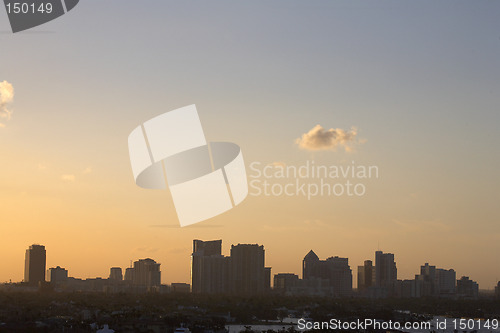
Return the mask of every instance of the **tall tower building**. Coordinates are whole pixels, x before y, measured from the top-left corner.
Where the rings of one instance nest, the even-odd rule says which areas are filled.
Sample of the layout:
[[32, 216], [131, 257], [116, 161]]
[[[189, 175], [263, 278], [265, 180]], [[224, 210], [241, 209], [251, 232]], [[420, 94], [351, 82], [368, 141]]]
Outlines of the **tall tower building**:
[[133, 284], [136, 285], [150, 287], [157, 286], [161, 286], [161, 280], [160, 263], [156, 263], [153, 259], [148, 258], [146, 259], [141, 259], [135, 262], [134, 261], [133, 276]]
[[134, 276], [134, 269], [133, 267], [129, 267], [125, 269], [124, 281], [128, 281], [133, 282]]
[[122, 281], [123, 279], [122, 268], [120, 267], [112, 267], [111, 269], [110, 267], [110, 272], [109, 279], [115, 281]]
[[302, 277], [303, 279], [307, 279], [315, 276], [318, 275], [317, 269], [318, 265], [317, 265], [320, 261], [318, 256], [315, 254], [313, 250], [310, 250], [308, 254], [304, 257], [303, 261], [302, 270], [303, 268]]
[[24, 281], [30, 284], [37, 285], [40, 283], [45, 281], [46, 263], [46, 251], [43, 245], [32, 244], [26, 251], [25, 258], [25, 266]]
[[394, 259], [394, 254], [390, 253], [384, 253], [381, 251], [376, 251], [375, 256], [375, 285], [378, 287], [386, 288], [389, 296], [394, 292], [394, 288], [397, 280], [397, 272], [396, 263]]
[[453, 297], [456, 293], [456, 272], [452, 269], [447, 270], [445, 269], [436, 269], [436, 283], [439, 295], [442, 297]]
[[205, 241], [197, 240], [193, 240], [193, 251], [191, 259], [191, 277], [192, 293], [225, 293], [229, 292], [229, 268], [230, 258], [222, 256], [222, 240]]
[[239, 244], [231, 246], [231, 267], [230, 271], [231, 281], [231, 291], [236, 294], [242, 294], [249, 295], [262, 294], [266, 289], [265, 253], [264, 246], [256, 244]]
[[328, 280], [328, 283], [331, 289], [332, 294], [339, 297], [350, 296], [352, 292], [352, 272], [348, 263], [348, 258], [341, 258], [337, 256], [328, 258], [325, 260], [320, 260], [316, 254], [311, 250], [303, 259], [303, 280], [318, 279]]
[[373, 262], [370, 260], [366, 260], [363, 266], [358, 266], [358, 292], [362, 292], [369, 288], [373, 285], [374, 275], [373, 273], [374, 269]]

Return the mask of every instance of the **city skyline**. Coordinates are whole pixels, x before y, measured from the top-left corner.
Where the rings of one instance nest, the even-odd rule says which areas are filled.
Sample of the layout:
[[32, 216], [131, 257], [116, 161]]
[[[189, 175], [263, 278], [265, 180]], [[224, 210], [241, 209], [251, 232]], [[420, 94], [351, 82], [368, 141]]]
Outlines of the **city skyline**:
[[[476, 297], [479, 290], [478, 283], [463, 274], [459, 280], [454, 269], [437, 268], [426, 263], [420, 267], [420, 274], [415, 274], [413, 279], [398, 278], [395, 254], [375, 250], [375, 265], [372, 260], [365, 260], [363, 266], [357, 266], [356, 272], [349, 266], [349, 258], [341, 258], [337, 256], [331, 256], [321, 261], [312, 249], [302, 259], [301, 277], [294, 272], [273, 272], [271, 267], [265, 266], [265, 252], [263, 244], [243, 244], [231, 245], [230, 257], [222, 255], [222, 240], [212, 240], [206, 241], [194, 239], [191, 257], [191, 278], [189, 282], [170, 282], [173, 289], [176, 284], [181, 288], [186, 285], [191, 288], [189, 292], [207, 294], [239, 294], [246, 295], [265, 294], [269, 288], [276, 289], [276, 281], [285, 290], [284, 286], [291, 287], [289, 280], [296, 281], [309, 280], [310, 282], [302, 285], [294, 284], [299, 293], [307, 293], [308, 288], [316, 292], [321, 291], [317, 295], [339, 297], [351, 297], [354, 290], [362, 297], [378, 298], [383, 297], [415, 297], [444, 295], [446, 297], [457, 294], [457, 288], [475, 288]], [[94, 280], [102, 281], [106, 280], [118, 282], [129, 281], [135, 286], [142, 286], [146, 288], [160, 288], [163, 284], [161, 278], [160, 264], [149, 257], [137, 260], [123, 271], [122, 267], [114, 266], [110, 268], [108, 277], [87, 278], [83, 281]], [[33, 244], [26, 250], [24, 283], [38, 287], [41, 282], [61, 283], [69, 279], [81, 281], [81, 278], [70, 277], [67, 269], [61, 266], [46, 268], [46, 250], [44, 245]], [[500, 281], [492, 289], [496, 291]], [[407, 285], [411, 281], [417, 285]], [[353, 275], [359, 278], [354, 282]], [[421, 296], [410, 296], [416, 293]], [[435, 280], [437, 285], [433, 285]]]
[[[74, 276], [99, 276], [114, 266], [127, 267], [129, 258], [154, 258], [166, 268], [161, 277], [163, 282], [189, 281], [192, 239], [227, 239], [236, 244], [266, 244], [266, 264], [278, 272], [301, 272], [301, 258], [313, 248], [319, 258], [348, 258], [352, 268], [362, 264], [377, 249], [398, 254], [398, 277], [411, 279], [425, 261], [437, 267], [450, 267], [490, 289], [500, 280], [500, 266], [489, 262], [500, 250], [499, 172], [500, 74], [500, 2], [413, 1], [405, 2], [384, 0], [376, 3], [357, 1], [264, 1], [156, 2], [143, 7], [134, 2], [112, 0], [114, 5], [96, 7], [97, 1], [88, 0], [60, 18], [29, 31], [12, 34], [5, 10], [0, 10], [0, 33], [0, 73], [1, 92], [0, 129], [0, 216], [2, 235], [0, 281], [22, 281], [26, 246], [41, 241], [49, 250], [47, 265], [64, 267]], [[196, 103], [206, 136], [212, 141], [236, 142], [241, 148], [250, 182], [255, 173], [251, 166], [301, 166], [307, 164], [330, 166], [377, 166], [377, 177], [358, 180], [367, 187], [363, 196], [281, 196], [249, 195], [240, 205], [221, 215], [191, 227], [180, 228], [170, 191], [143, 190], [135, 185], [126, 141], [131, 131], [146, 120], [174, 109]], [[315, 181], [293, 177], [272, 180], [277, 184]], [[223, 244], [223, 253], [230, 254], [230, 244]]]

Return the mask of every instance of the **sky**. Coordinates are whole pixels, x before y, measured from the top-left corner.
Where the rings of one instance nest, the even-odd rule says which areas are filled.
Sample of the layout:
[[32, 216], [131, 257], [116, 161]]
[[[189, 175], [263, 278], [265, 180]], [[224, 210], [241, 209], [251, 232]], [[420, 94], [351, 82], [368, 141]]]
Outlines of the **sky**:
[[[86, 0], [60, 18], [28, 31], [12, 34], [5, 10], [0, 9], [0, 82], [5, 82], [0, 90], [0, 256], [4, 267], [0, 272], [0, 281], [23, 280], [25, 249], [35, 242], [47, 246], [47, 267], [63, 266], [75, 277], [107, 277], [111, 266], [129, 267], [130, 261], [150, 257], [161, 263], [162, 283], [189, 282], [192, 239], [223, 239], [223, 252], [228, 256], [231, 244], [258, 243], [266, 247], [266, 266], [272, 266], [274, 274], [287, 271], [301, 275], [301, 260], [312, 248], [322, 259], [332, 256], [348, 257], [356, 283], [357, 266], [374, 257], [375, 250], [395, 253], [399, 279], [412, 279], [424, 263], [452, 269], [479, 282], [481, 289], [491, 289], [500, 279], [500, 266], [493, 260], [500, 252], [499, 194], [500, 140], [500, 3], [496, 1], [240, 1], [158, 1]], [[169, 191], [140, 189], [133, 181], [126, 138], [135, 127], [156, 115], [195, 103], [208, 141], [232, 141], [241, 147], [248, 175], [252, 176], [251, 164], [297, 166], [313, 161], [317, 165], [374, 165], [379, 169], [379, 177], [365, 180], [366, 192], [363, 196], [318, 197], [249, 195], [243, 203], [226, 213], [190, 227], [180, 228]]]

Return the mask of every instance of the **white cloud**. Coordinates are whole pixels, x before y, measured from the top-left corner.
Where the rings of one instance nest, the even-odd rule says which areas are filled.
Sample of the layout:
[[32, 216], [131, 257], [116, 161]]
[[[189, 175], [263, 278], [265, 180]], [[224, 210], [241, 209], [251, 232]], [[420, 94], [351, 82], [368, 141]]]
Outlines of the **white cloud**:
[[331, 128], [332, 129], [325, 130], [319, 123], [308, 132], [303, 134], [300, 138], [296, 139], [295, 142], [299, 147], [301, 149], [313, 151], [328, 150], [336, 151], [338, 147], [342, 148], [347, 152], [352, 152], [355, 146], [364, 143], [364, 140], [357, 140], [357, 128], [352, 126], [350, 130], [344, 130], [339, 128], [335, 129]]
[[61, 176], [61, 180], [65, 181], [66, 182], [74, 182], [76, 178], [75, 175], [71, 174], [64, 174]]
[[87, 167], [87, 168], [83, 170], [83, 173], [84, 175], [92, 173], [92, 171], [93, 171], [91, 167]]
[[[12, 110], [8, 106], [13, 102], [14, 96], [14, 90], [13, 85], [6, 81], [2, 81], [4, 82], [0, 82], [0, 120], [10, 120], [12, 115]], [[0, 127], [5, 127], [5, 124], [0, 123]]]

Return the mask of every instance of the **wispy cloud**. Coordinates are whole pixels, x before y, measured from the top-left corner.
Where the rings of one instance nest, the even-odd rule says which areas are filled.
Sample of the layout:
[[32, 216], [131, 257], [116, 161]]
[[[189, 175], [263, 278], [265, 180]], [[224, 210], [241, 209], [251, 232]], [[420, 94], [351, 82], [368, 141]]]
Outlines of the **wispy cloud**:
[[75, 175], [71, 174], [64, 174], [62, 175], [61, 176], [61, 180], [65, 181], [66, 182], [74, 182], [76, 178]]
[[301, 149], [312, 151], [329, 150], [336, 151], [339, 147], [347, 152], [352, 152], [355, 146], [364, 143], [366, 140], [358, 140], [357, 137], [358, 132], [356, 127], [353, 127], [349, 130], [345, 130], [338, 128], [334, 129], [332, 128], [327, 130], [318, 124], [312, 128], [309, 132], [305, 133], [294, 141], [299, 147]]
[[42, 163], [38, 163], [37, 167], [39, 171], [40, 170], [45, 170], [47, 169], [47, 165], [46, 165]]
[[93, 171], [91, 167], [87, 167], [87, 168], [83, 170], [83, 174], [86, 175], [92, 173], [92, 171]]
[[453, 229], [451, 225], [442, 221], [441, 219], [423, 220], [419, 220], [415, 219], [411, 220], [393, 219], [392, 222], [394, 223], [395, 227], [403, 231], [410, 233], [424, 232], [425, 233], [429, 232], [436, 233], [443, 233], [453, 231]]
[[158, 251], [160, 249], [148, 246], [143, 246], [145, 247], [138, 247], [134, 249], [134, 252], [140, 252], [153, 253]]
[[[6, 81], [2, 81], [4, 82], [0, 82], [0, 120], [7, 121], [11, 119], [12, 114], [12, 110], [9, 108], [14, 99], [14, 90], [13, 85]], [[5, 127], [6, 124], [0, 123], [0, 127]]]

